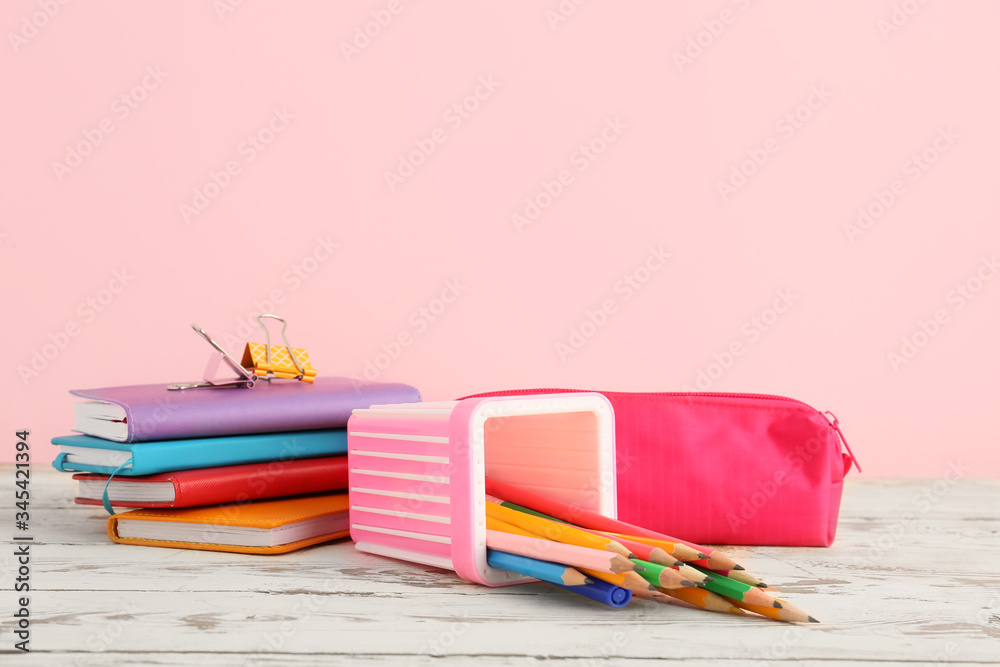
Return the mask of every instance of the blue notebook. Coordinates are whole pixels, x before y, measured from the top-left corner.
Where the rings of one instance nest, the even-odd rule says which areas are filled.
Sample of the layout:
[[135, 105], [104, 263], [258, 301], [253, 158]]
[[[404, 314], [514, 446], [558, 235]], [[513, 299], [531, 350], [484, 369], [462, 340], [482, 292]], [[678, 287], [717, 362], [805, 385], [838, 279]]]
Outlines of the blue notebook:
[[82, 435], [62, 436], [51, 439], [53, 444], [60, 446], [61, 452], [52, 464], [56, 469], [66, 472], [89, 472], [135, 476], [194, 469], [262, 462], [310, 458], [343, 454], [348, 450], [346, 428], [329, 429], [129, 443], [118, 442]]

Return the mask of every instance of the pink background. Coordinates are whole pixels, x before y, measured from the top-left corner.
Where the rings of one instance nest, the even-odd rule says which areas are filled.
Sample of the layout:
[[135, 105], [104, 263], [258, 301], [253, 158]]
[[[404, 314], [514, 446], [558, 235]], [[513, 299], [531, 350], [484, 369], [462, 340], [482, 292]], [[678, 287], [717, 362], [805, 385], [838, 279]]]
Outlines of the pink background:
[[[1000, 475], [998, 439], [1000, 280], [993, 280], [998, 238], [1000, 4], [987, 1], [957, 3], [877, 0], [811, 3], [745, 1], [534, 3], [404, 2], [73, 2], [28, 0], [2, 3], [0, 260], [6, 308], [3, 430], [32, 429], [36, 462], [52, 459], [48, 439], [72, 427], [70, 388], [197, 379], [209, 349], [187, 326], [194, 321], [238, 354], [246, 335], [238, 325], [263, 307], [287, 316], [292, 344], [308, 348], [321, 374], [362, 375], [415, 384], [429, 400], [500, 388], [551, 387], [677, 391], [686, 387], [788, 395], [836, 413], [866, 472], [871, 475], [940, 477], [954, 464], [975, 476]], [[416, 167], [389, 184], [386, 176], [413, 152]], [[859, 206], [878, 215], [855, 229]]]

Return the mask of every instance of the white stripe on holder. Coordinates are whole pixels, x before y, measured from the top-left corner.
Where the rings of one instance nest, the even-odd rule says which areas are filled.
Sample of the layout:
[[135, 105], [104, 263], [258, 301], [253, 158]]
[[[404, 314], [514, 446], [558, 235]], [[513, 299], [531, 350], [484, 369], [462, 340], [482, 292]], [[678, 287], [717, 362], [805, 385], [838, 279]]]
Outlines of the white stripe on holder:
[[351, 487], [349, 492], [356, 493], [362, 493], [417, 500], [437, 503], [450, 504], [450, 498], [444, 496], [428, 495], [413, 493], [401, 492], [378, 489], [373, 489], [358, 487]]
[[444, 444], [448, 444], [449, 440], [448, 436], [430, 436], [406, 434], [383, 433], [361, 432], [351, 431], [350, 436], [413, 441], [418, 442], [427, 442]]
[[451, 544], [450, 537], [444, 536], [427, 534], [401, 530], [356, 524], [352, 524], [352, 529], [356, 529], [421, 540], [446, 544]]
[[354, 510], [392, 516], [426, 521], [446, 524], [450, 524], [450, 518], [446, 516], [401, 511], [352, 505], [350, 509]]
[[418, 481], [426, 481], [436, 483], [446, 484], [450, 483], [450, 478], [445, 476], [423, 475], [396, 472], [380, 471], [352, 468], [351, 473], [360, 474]]
[[447, 464], [451, 460], [446, 456], [433, 456], [427, 455], [405, 454], [390, 452], [366, 451], [356, 450], [352, 450], [352, 455], [358, 455], [411, 461], [433, 463]]

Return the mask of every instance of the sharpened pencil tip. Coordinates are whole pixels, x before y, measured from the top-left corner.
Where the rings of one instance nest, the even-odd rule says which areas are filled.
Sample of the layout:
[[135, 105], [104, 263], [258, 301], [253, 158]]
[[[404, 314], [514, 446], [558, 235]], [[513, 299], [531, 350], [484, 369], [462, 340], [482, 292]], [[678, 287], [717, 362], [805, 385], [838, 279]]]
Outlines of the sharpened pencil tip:
[[654, 585], [650, 584], [648, 587], [648, 590], [653, 591], [657, 591], [657, 589]]
[[744, 567], [736, 563], [732, 569], [738, 571], [744, 571], [745, 569]]
[[783, 606], [779, 601], [775, 600], [773, 603], [773, 605], [774, 607], [779, 609], [783, 608]]
[[590, 585], [595, 583], [595, 580], [590, 578], [585, 578], [584, 580], [584, 584], [586, 585]]
[[636, 563], [633, 563], [634, 569], [637, 572], [645, 571], [647, 568], [644, 566], [640, 565]]
[[760, 588], [768, 588], [768, 586], [767, 584], [763, 582], [760, 582], [755, 585]]
[[713, 582], [716, 580], [712, 577], [706, 576], [705, 577], [703, 580], [703, 582], [709, 583], [707, 582]]
[[710, 557], [708, 554], [705, 554], [699, 551], [697, 555], [699, 559], [706, 559]]
[[696, 582], [695, 582], [688, 580], [684, 580], [680, 582], [681, 585], [687, 587], [695, 587], [697, 586]]
[[633, 553], [629, 552], [628, 556], [627, 557], [631, 559], [634, 559], [638, 557]]
[[813, 617], [812, 616], [808, 616], [808, 621], [811, 623], [820, 623], [820, 621]]
[[687, 564], [683, 561], [679, 560], [675, 561], [671, 566], [672, 567], [678, 567]]

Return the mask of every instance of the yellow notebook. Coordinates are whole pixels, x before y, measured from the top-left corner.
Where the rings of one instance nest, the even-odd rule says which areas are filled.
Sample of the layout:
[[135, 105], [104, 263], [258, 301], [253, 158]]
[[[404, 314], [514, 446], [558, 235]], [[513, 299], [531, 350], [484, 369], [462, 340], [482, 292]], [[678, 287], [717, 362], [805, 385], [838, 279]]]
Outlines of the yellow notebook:
[[110, 516], [107, 526], [108, 535], [115, 543], [260, 554], [279, 554], [349, 535], [348, 492], [338, 492], [249, 502], [179, 509], [140, 509]]

